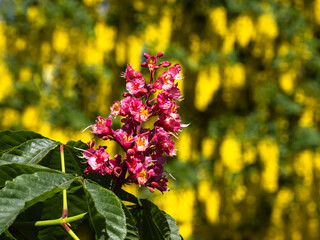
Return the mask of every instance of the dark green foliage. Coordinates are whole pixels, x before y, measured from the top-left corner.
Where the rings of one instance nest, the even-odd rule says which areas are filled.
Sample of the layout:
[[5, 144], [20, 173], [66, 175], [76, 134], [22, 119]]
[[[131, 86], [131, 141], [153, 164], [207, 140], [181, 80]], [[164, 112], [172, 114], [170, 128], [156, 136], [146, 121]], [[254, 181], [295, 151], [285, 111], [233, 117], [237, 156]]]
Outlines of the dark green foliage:
[[[88, 221], [96, 239], [125, 239], [129, 240], [148, 239], [180, 239], [177, 226], [173, 219], [161, 211], [149, 201], [143, 199], [139, 200], [134, 196], [121, 189], [119, 197], [110, 190], [101, 185], [93, 180], [84, 179], [83, 169], [77, 148], [83, 148], [87, 146], [80, 142], [70, 142], [65, 145], [65, 158], [67, 173], [60, 172], [60, 153], [58, 143], [45, 138], [40, 138], [37, 134], [29, 132], [17, 132], [1, 131], [0, 136], [0, 141], [5, 142], [8, 138], [8, 144], [3, 149], [3, 154], [0, 160], [0, 206], [0, 239], [41, 239], [45, 240], [64, 239], [73, 239], [59, 225], [36, 227], [35, 223], [41, 221], [59, 219], [62, 213], [62, 191], [67, 188], [68, 217], [86, 213], [83, 218], [71, 223], [72, 228], [76, 229], [81, 222]], [[132, 203], [128, 208], [121, 200]], [[18, 142], [10, 139], [20, 139]], [[136, 213], [133, 209], [140, 209]], [[29, 136], [23, 139], [24, 136]]]

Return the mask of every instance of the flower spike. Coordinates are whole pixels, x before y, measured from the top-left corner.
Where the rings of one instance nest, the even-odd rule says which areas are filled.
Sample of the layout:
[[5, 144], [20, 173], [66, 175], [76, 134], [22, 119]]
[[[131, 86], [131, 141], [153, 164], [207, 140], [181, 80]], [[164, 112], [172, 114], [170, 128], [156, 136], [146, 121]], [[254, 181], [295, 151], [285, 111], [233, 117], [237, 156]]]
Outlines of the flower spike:
[[[157, 60], [165, 54], [160, 51], [156, 56], [152, 56], [147, 53], [142, 54], [147, 60], [140, 66], [148, 68], [151, 74], [150, 82], [147, 83], [140, 72], [135, 71], [129, 63], [126, 69], [121, 76], [126, 79], [126, 91], [121, 95], [125, 98], [119, 101], [115, 101], [110, 108], [110, 115], [106, 118], [99, 116], [94, 124], [90, 125], [91, 132], [103, 140], [115, 141], [125, 152], [124, 156], [117, 154], [113, 157], [108, 154], [106, 146], [99, 146], [95, 149], [93, 140], [87, 143], [89, 148], [83, 151], [83, 155], [81, 158], [85, 159], [88, 167], [85, 170], [86, 175], [95, 172], [104, 175], [108, 174], [112, 177], [115, 183], [114, 193], [118, 192], [123, 184], [137, 183], [140, 186], [145, 186], [153, 193], [155, 188], [162, 192], [170, 190], [167, 186], [168, 181], [168, 177], [172, 177], [164, 168], [166, 156], [172, 156], [176, 155], [175, 143], [173, 139], [179, 137], [179, 133], [183, 127], [188, 126], [180, 123], [181, 119], [177, 110], [179, 107], [177, 102], [182, 100], [181, 93], [178, 87], [177, 81], [182, 79], [181, 68], [179, 64], [175, 64], [166, 71], [162, 72], [157, 78], [154, 78], [155, 72], [161, 67], [168, 67], [172, 64], [166, 60], [157, 65]], [[113, 118], [117, 118], [120, 115], [122, 126], [120, 129], [112, 129], [112, 124]], [[157, 118], [153, 128], [145, 128], [143, 123], [149, 121], [150, 118]], [[150, 99], [151, 94], [156, 94], [156, 98]]]

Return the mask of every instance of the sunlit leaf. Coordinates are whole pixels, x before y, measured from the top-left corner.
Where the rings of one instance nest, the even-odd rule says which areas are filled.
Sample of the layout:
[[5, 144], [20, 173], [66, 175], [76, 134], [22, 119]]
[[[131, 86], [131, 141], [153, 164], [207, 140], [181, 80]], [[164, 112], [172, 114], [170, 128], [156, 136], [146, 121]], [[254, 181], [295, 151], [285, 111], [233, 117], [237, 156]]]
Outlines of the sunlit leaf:
[[179, 229], [175, 220], [168, 214], [164, 212], [163, 213], [167, 220], [170, 230], [171, 234], [170, 232], [170, 239], [173, 240], [181, 240], [181, 237], [179, 233]]
[[18, 163], [13, 163], [9, 164], [6, 164], [0, 165], [0, 188], [4, 187], [5, 183], [7, 180], [11, 180], [20, 175], [25, 174], [32, 174], [36, 172], [49, 172], [58, 173], [60, 172], [49, 168], [48, 168], [38, 165], [33, 165]]
[[52, 140], [46, 139], [33, 139], [27, 141], [17, 148], [7, 152], [2, 155], [0, 159], [0, 165], [3, 164], [17, 162], [15, 163], [35, 164], [39, 163], [45, 155], [55, 147], [57, 146], [58, 142]]
[[6, 230], [14, 221], [20, 212], [38, 202], [43, 201], [53, 196], [54, 194], [67, 188], [75, 178], [72, 176], [66, 174], [62, 174], [42, 172], [38, 172], [33, 174], [27, 174], [21, 175], [11, 181], [6, 182], [5, 187], [0, 190], [0, 234]]
[[0, 156], [5, 152], [13, 149], [18, 147], [23, 143], [29, 140], [33, 139], [37, 139], [44, 138], [44, 137], [37, 133], [30, 131], [12, 131], [6, 130], [4, 131], [0, 131]]

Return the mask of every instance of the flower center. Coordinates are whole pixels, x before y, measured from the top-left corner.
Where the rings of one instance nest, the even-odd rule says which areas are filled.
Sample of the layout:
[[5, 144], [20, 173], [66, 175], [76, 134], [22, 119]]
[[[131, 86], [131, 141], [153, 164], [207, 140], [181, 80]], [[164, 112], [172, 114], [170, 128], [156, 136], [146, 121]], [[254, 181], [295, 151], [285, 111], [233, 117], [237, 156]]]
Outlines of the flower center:
[[140, 114], [144, 116], [148, 116], [149, 112], [148, 112], [147, 108], [142, 108], [140, 112]]
[[147, 180], [147, 174], [145, 170], [144, 169], [138, 174], [137, 175], [137, 179], [139, 184], [144, 184]]
[[137, 140], [137, 145], [140, 146], [144, 146], [146, 142], [146, 139], [141, 137], [140, 139], [140, 136]]
[[169, 78], [169, 74], [168, 76], [167, 74], [163, 76], [163, 79], [164, 83], [167, 83], [170, 77]]
[[113, 111], [117, 112], [118, 110], [119, 112], [120, 108], [119, 104], [115, 104], [113, 107]]
[[173, 104], [171, 108], [171, 112], [173, 112], [177, 109], [175, 105]]
[[155, 61], [153, 58], [149, 58], [147, 61], [147, 63], [152, 65], [153, 63], [154, 65]]

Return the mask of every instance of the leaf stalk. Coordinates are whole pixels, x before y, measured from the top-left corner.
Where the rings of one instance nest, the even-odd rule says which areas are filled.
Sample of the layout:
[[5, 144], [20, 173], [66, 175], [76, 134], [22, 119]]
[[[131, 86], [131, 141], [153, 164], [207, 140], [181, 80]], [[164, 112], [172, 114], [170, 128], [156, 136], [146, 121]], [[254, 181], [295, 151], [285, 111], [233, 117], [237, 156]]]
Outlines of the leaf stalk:
[[[66, 217], [67, 217], [68, 213], [67, 200], [67, 193], [65, 188], [63, 191], [63, 206], [62, 219]], [[64, 144], [60, 145], [61, 164], [61, 169], [64, 174], [65, 172], [65, 167], [64, 150], [64, 145], [62, 145]]]
[[58, 225], [62, 225], [64, 223], [69, 223], [83, 219], [87, 212], [81, 214], [79, 214], [72, 217], [68, 217], [56, 219], [50, 220], [44, 220], [35, 222], [35, 226], [47, 226]]

